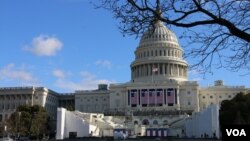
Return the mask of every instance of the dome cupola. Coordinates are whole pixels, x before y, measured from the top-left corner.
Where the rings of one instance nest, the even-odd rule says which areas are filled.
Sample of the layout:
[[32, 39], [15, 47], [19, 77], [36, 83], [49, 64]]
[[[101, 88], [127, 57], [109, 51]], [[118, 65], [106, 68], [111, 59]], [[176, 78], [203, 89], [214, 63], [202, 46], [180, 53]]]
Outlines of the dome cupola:
[[157, 20], [152, 28], [150, 28], [145, 32], [141, 38], [139, 45], [135, 52], [135, 59], [131, 65], [131, 80], [134, 82], [159, 81], [163, 81], [173, 79], [180, 81], [184, 81], [187, 80], [187, 70], [188, 66], [187, 62], [183, 58], [183, 49], [179, 46], [177, 38], [175, 34], [164, 25], [161, 21]]

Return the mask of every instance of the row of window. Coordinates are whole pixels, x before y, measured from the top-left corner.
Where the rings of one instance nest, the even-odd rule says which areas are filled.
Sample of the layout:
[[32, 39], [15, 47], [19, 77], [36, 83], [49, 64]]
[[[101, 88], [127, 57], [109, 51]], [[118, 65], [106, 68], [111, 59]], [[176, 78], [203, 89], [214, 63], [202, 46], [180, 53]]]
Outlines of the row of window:
[[31, 99], [31, 96], [30, 95], [26, 96], [28, 95], [20, 95], [22, 96], [18, 95], [20, 96], [16, 95], [18, 96], [0, 96], [0, 100], [4, 100], [2, 101], [7, 100], [20, 100], [24, 99], [22, 100]]
[[56, 114], [57, 108], [57, 106], [48, 104], [46, 104], [45, 107], [46, 111], [51, 114]]
[[[157, 95], [156, 93], [157, 97], [161, 97], [162, 95], [162, 93], [157, 93]], [[152, 97], [153, 95], [153, 93], [149, 93], [149, 97]], [[131, 93], [131, 97], [135, 97], [134, 93]], [[144, 97], [145, 97], [145, 93], [142, 93], [141, 96]], [[167, 96], [171, 96], [171, 93], [167, 93]]]
[[57, 103], [58, 101], [57, 97], [56, 97], [52, 95], [48, 95], [47, 98], [47, 100], [53, 102], [53, 103]]
[[[213, 96], [209, 96], [211, 100], [212, 99], [215, 98]], [[230, 95], [228, 95], [228, 98], [232, 98], [232, 96]], [[207, 97], [205, 96], [201, 97], [204, 99]], [[219, 96], [219, 98], [222, 98], [222, 96]]]
[[151, 50], [140, 52], [137, 53], [136, 58], [137, 59], [148, 57], [161, 56], [170, 56], [175, 57], [182, 58], [182, 52], [179, 50], [169, 49], [171, 50], [162, 49], [164, 50], [159, 50], [155, 49], [157, 50]]
[[[134, 123], [134, 125], [142, 124], [143, 125], [157, 125], [160, 123], [156, 120], [154, 120], [150, 123], [151, 122], [147, 119], [145, 119], [141, 121], [143, 122], [139, 123], [139, 121], [135, 120]], [[163, 124], [168, 124], [168, 122], [169, 121], [165, 120], [164, 119]]]
[[[144, 40], [158, 38], [170, 41], [176, 41], [175, 38], [171, 37], [175, 35], [171, 35], [173, 34], [171, 33], [169, 33], [167, 34], [147, 34], [147, 36], [145, 36], [141, 39]], [[170, 36], [168, 35], [170, 34]]]
[[93, 101], [91, 102], [96, 101], [107, 101], [107, 98], [105, 97], [87, 97], [89, 98], [83, 97], [85, 98], [80, 98], [80, 99], [81, 102], [86, 101], [88, 102]]
[[99, 111], [103, 111], [107, 109], [108, 107], [108, 105], [104, 104], [102, 105], [93, 105], [95, 106], [91, 105], [79, 105], [79, 109], [77, 109], [83, 112]]
[[[186, 67], [181, 65], [169, 64], [165, 63], [167, 64], [159, 63], [161, 64], [153, 64], [139, 65], [132, 68], [132, 75], [133, 79], [135, 77], [147, 76], [151, 76], [152, 74], [156, 75], [161, 74], [175, 75], [182, 76], [186, 76]], [[153, 71], [154, 68], [157, 68], [157, 71]]]
[[23, 103], [25, 102], [21, 103], [15, 103], [9, 104], [11, 103], [5, 104], [1, 104], [0, 107], [0, 111], [5, 110], [11, 110], [12, 109], [13, 110], [17, 108], [18, 106], [28, 104], [28, 102]]

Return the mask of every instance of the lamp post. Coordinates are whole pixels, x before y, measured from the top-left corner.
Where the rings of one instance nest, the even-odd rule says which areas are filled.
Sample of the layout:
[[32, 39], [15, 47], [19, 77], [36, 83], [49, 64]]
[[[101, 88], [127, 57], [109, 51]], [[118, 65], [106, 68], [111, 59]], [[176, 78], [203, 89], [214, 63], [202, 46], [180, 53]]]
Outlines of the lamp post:
[[7, 126], [5, 122], [4, 125], [4, 135], [2, 136], [5, 136], [7, 130]]

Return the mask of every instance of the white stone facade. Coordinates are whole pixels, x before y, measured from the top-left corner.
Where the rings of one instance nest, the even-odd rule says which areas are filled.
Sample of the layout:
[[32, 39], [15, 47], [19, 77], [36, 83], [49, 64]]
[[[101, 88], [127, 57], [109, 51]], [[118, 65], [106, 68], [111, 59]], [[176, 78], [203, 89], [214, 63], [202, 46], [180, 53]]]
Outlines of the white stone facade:
[[98, 113], [102, 113], [105, 111], [109, 110], [110, 98], [110, 91], [106, 89], [105, 90], [99, 89], [98, 90], [88, 91], [76, 91], [75, 94], [75, 110], [79, 110], [78, 111], [91, 113], [93, 112]]
[[[110, 98], [110, 110], [122, 110], [126, 111], [131, 110], [135, 111], [138, 110], [184, 110], [199, 111], [198, 92], [198, 86], [197, 82], [186, 81], [188, 82], [182, 81], [180, 82], [175, 80], [171, 80], [160, 83], [139, 83], [139, 82], [120, 84], [114, 84], [110, 85], [110, 91], [111, 89]], [[176, 92], [174, 96], [175, 100], [174, 100], [173, 104], [168, 104], [168, 98], [167, 94], [168, 89], [174, 89]], [[147, 100], [143, 102], [143, 91], [144, 91], [148, 92], [149, 90], [153, 90], [152, 97], [148, 96], [147, 95]], [[138, 95], [137, 96], [137, 101], [133, 103], [132, 102], [132, 96], [130, 99], [131, 93], [132, 90], [136, 90]], [[160, 90], [163, 92], [162, 95], [158, 95], [160, 94], [156, 90]], [[150, 101], [153, 97], [155, 101]]]
[[217, 82], [216, 80], [214, 86], [210, 86], [205, 88], [200, 88], [199, 91], [199, 103], [201, 110], [202, 110], [206, 108], [210, 105], [220, 105], [223, 100], [230, 100], [235, 97], [238, 93], [243, 92], [241, 93], [247, 94], [248, 89], [243, 86], [226, 86], [224, 85], [222, 80], [218, 80]]
[[20, 105], [39, 105], [45, 108], [48, 113], [48, 114], [52, 119], [56, 119], [56, 112], [58, 105], [58, 98], [57, 93], [54, 92], [44, 87], [7, 87], [3, 88], [0, 88], [0, 122], [2, 125], [2, 122], [6, 120], [12, 113], [16, 111], [16, 108]]

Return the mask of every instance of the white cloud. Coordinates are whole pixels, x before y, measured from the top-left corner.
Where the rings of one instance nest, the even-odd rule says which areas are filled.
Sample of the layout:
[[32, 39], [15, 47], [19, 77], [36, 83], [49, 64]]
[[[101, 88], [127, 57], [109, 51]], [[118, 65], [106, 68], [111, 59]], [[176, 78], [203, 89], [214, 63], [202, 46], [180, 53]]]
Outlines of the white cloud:
[[61, 79], [65, 78], [66, 75], [64, 71], [59, 69], [56, 69], [52, 71], [52, 74], [56, 77]]
[[99, 60], [95, 62], [96, 65], [110, 69], [112, 67], [112, 63], [110, 61], [106, 60]]
[[10, 80], [17, 81], [18, 83], [27, 84], [34, 84], [34, 86], [37, 80], [31, 73], [25, 70], [16, 68], [15, 65], [16, 64], [9, 64], [7, 65], [1, 69], [0, 70], [0, 79], [3, 80], [7, 81]]
[[63, 43], [58, 39], [54, 37], [50, 37], [47, 35], [40, 35], [37, 37], [33, 38], [32, 42], [31, 44], [24, 47], [24, 50], [29, 51], [35, 54], [35, 55], [42, 56], [51, 56], [56, 55], [56, 53], [62, 49], [63, 45]]
[[81, 73], [80, 71], [80, 77], [81, 77], [79, 82], [75, 82], [71, 80], [60, 78], [58, 77], [56, 81], [55, 85], [60, 88], [69, 91], [82, 90], [93, 90], [98, 88], [98, 84], [104, 83], [105, 84], [115, 83], [115, 81], [113, 80], [102, 79], [98, 79], [96, 75], [90, 72], [86, 71], [82, 71]]

